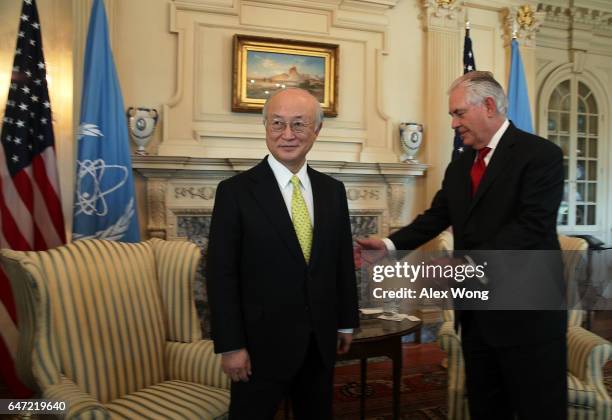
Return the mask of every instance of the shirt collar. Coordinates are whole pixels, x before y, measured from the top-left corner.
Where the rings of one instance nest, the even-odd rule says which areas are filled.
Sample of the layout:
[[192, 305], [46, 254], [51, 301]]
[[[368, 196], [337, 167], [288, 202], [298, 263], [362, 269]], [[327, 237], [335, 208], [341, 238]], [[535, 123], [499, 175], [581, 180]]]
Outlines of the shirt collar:
[[494, 151], [498, 144], [501, 138], [509, 126], [509, 120], [507, 119], [506, 118], [500, 127], [496, 132], [491, 139], [489, 143], [486, 147], [489, 147], [491, 150], [490, 154]]
[[[276, 179], [279, 185], [282, 189], [286, 188], [294, 174], [285, 166], [276, 159], [270, 153], [267, 158], [268, 163], [273, 172]], [[301, 185], [306, 189], [310, 186], [309, 178], [307, 172], [307, 162], [305, 162], [300, 169], [295, 175], [297, 176], [300, 181]]]

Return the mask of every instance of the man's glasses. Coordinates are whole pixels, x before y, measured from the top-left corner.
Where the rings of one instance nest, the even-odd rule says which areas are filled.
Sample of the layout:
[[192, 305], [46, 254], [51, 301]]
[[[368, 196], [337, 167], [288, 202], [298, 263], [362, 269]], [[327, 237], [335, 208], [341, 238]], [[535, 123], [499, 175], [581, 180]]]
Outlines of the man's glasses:
[[289, 122], [279, 119], [274, 119], [272, 120], [266, 121], [266, 125], [271, 131], [276, 133], [285, 131], [288, 124], [292, 132], [296, 133], [300, 133], [304, 132], [307, 127], [312, 124], [301, 120], [296, 120]]

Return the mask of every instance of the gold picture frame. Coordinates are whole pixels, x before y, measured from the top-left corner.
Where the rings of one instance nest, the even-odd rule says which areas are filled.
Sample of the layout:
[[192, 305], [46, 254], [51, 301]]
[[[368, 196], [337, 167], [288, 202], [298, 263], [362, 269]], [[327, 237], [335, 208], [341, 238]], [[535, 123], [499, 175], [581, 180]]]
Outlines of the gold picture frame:
[[326, 117], [337, 117], [338, 56], [339, 45], [331, 44], [262, 37], [237, 34], [234, 37], [232, 111], [257, 113], [261, 111], [268, 96], [278, 89], [286, 87], [299, 87], [310, 91], [319, 101]]

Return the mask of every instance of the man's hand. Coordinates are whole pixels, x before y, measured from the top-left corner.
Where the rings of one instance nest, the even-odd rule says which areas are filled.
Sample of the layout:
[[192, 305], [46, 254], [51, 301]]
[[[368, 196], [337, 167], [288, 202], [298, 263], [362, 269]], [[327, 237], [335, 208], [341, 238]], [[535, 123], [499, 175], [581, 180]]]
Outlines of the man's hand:
[[[356, 268], [360, 269], [364, 260], [368, 263], [372, 264], [380, 259], [387, 254], [387, 249], [385, 243], [381, 239], [373, 238], [364, 238], [362, 239], [356, 239], [356, 241], [359, 246], [354, 249], [354, 262]], [[368, 251], [367, 256], [363, 256], [362, 250]]]
[[338, 335], [337, 350], [337, 354], [340, 355], [347, 353], [349, 351], [351, 343], [353, 338], [353, 334], [351, 333], [343, 333], [339, 332]]
[[249, 355], [246, 349], [240, 349], [238, 351], [222, 354], [222, 370], [235, 382], [242, 381], [247, 383], [251, 374], [251, 364]]

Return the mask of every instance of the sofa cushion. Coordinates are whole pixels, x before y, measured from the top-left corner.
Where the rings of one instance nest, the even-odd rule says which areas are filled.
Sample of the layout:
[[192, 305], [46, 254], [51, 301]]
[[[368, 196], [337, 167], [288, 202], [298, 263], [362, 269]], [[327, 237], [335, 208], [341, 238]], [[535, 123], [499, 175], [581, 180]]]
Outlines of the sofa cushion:
[[164, 382], [144, 389], [113, 401], [104, 406], [111, 414], [111, 418], [122, 419], [220, 419], [226, 417], [230, 398], [229, 391], [221, 389], [184, 381], [175, 380]]

